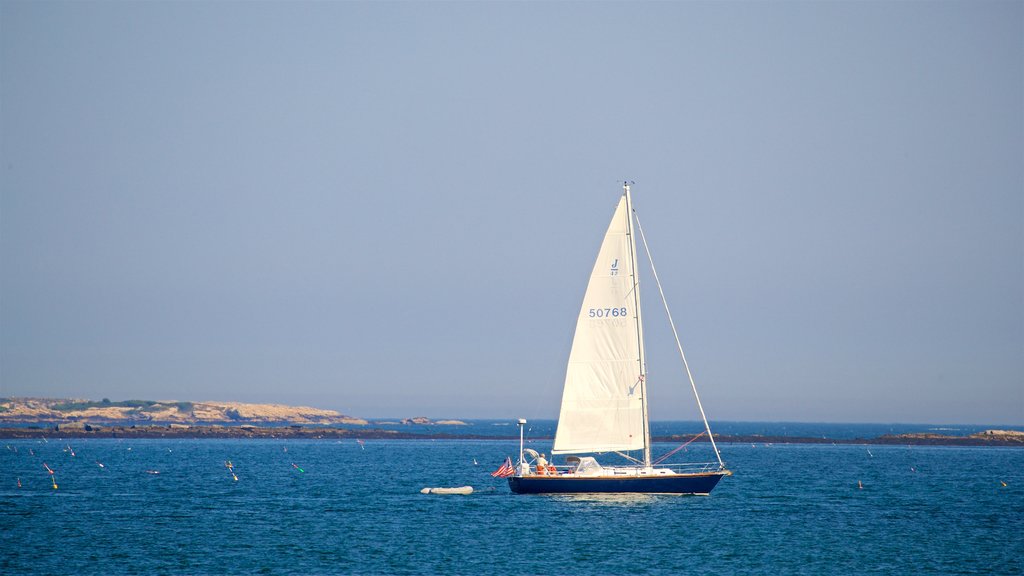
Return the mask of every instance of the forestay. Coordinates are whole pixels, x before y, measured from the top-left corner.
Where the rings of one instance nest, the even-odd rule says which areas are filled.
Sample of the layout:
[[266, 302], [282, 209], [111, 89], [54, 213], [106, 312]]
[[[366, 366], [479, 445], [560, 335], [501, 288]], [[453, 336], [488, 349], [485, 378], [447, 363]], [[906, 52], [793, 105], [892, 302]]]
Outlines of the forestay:
[[640, 450], [645, 447], [645, 428], [643, 403], [642, 348], [639, 312], [639, 294], [636, 283], [635, 265], [636, 257], [627, 195], [623, 194], [619, 202], [602, 244], [590, 278], [578, 319], [568, 363], [558, 424], [553, 449], [554, 454]]

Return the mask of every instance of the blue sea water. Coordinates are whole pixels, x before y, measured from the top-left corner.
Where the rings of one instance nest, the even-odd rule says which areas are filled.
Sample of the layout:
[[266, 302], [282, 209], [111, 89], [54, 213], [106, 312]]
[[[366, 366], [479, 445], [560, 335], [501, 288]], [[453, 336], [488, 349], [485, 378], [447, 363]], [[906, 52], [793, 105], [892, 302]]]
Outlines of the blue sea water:
[[[724, 421], [712, 423], [712, 431], [717, 435], [752, 435], [841, 439], [874, 438], [882, 435], [926, 432], [954, 436], [965, 436], [993, 428], [1024, 431], [1024, 427], [1011, 425], [915, 424], [843, 423], [761, 422]], [[373, 422], [364, 426], [338, 426], [353, 429], [380, 429], [427, 435], [451, 434], [502, 437], [518, 437], [518, 429], [513, 420], [466, 420], [464, 426], [441, 425], [405, 425], [385, 422]], [[653, 436], [694, 435], [704, 430], [704, 423], [695, 421], [652, 421], [651, 430]], [[558, 420], [529, 420], [525, 433], [528, 438], [550, 438], [554, 436]]]
[[[535, 496], [510, 494], [506, 483], [488, 475], [519, 445], [503, 440], [321, 440], [62, 440], [8, 440], [0, 451], [0, 573], [5, 574], [647, 574], [1024, 574], [1024, 449], [839, 445], [725, 444], [720, 448], [734, 476], [725, 478], [710, 496]], [[472, 485], [477, 490], [470, 496], [423, 495], [422, 487]], [[713, 457], [707, 444], [692, 444], [685, 459], [705, 462]], [[653, 452], [662, 454], [675, 446], [658, 444]], [[56, 491], [43, 462], [55, 472]], [[551, 443], [535, 442], [531, 446], [544, 451]]]

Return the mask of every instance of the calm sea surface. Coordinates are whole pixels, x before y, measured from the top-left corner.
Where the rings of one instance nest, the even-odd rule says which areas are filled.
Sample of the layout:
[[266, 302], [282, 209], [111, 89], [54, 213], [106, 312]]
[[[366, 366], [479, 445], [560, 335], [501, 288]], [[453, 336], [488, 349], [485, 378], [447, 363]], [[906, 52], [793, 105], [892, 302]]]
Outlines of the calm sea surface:
[[[753, 435], [842, 439], [873, 438], [887, 434], [895, 434], [929, 432], [952, 436], [965, 436], [993, 428], [1024, 431], [1024, 427], [1009, 425], [996, 426], [935, 424], [819, 423], [785, 422], [735, 422], [726, 421], [713, 423], [713, 433], [725, 435]], [[518, 429], [514, 422], [509, 420], [467, 420], [465, 426], [435, 425], [420, 425], [414, 426], [389, 423], [374, 422], [365, 426], [340, 426], [353, 429], [378, 429], [393, 430], [408, 433], [473, 435], [503, 437], [518, 437]], [[698, 433], [704, 429], [702, 422], [688, 421], [653, 421], [651, 427], [653, 436], [690, 435]], [[557, 425], [557, 420], [530, 420], [527, 426], [526, 436], [535, 438], [553, 438]]]
[[[1024, 565], [1024, 449], [980, 448], [724, 444], [721, 451], [735, 475], [724, 479], [710, 497], [587, 497], [511, 495], [505, 482], [488, 475], [519, 446], [509, 441], [366, 440], [363, 446], [352, 440], [64, 440], [54, 437], [47, 441], [5, 441], [0, 453], [0, 573], [5, 574], [625, 574], [1022, 574]], [[420, 495], [422, 487], [474, 485], [471, 496]], [[709, 446], [693, 444], [684, 455], [691, 461], [712, 460]], [[55, 471], [56, 491], [44, 463]], [[657, 445], [656, 455], [675, 446]], [[543, 452], [551, 443], [532, 444]]]

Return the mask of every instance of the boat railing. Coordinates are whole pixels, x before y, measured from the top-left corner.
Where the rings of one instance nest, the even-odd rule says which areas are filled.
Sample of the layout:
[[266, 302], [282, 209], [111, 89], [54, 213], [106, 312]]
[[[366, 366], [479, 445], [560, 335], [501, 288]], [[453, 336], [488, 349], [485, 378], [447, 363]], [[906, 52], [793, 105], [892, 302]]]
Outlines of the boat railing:
[[[717, 460], [716, 462], [696, 463], [662, 464], [653, 467], [656, 470], [663, 470], [667, 469], [677, 474], [694, 474], [716, 472], [726, 469]], [[548, 474], [559, 475], [576, 473], [577, 465], [547, 465]], [[614, 474], [617, 469], [622, 473], [628, 469], [631, 472], [636, 473], [640, 468], [632, 466], [626, 468], [619, 466], [604, 466], [600, 468], [606, 472]], [[537, 473], [534, 468], [533, 473]], [[554, 468], [554, 472], [550, 471]]]
[[715, 461], [716, 462], [696, 463], [666, 464], [658, 465], [657, 468], [667, 468], [678, 474], [701, 473], [716, 472], [725, 468], [719, 462]]

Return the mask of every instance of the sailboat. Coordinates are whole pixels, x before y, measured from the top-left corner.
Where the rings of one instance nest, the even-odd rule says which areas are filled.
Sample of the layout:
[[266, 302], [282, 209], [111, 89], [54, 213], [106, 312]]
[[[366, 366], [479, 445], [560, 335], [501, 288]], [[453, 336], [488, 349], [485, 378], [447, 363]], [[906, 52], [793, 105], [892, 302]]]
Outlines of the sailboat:
[[[520, 494], [543, 493], [580, 493], [709, 494], [723, 477], [731, 475], [719, 453], [666, 303], [665, 309], [709, 439], [718, 461], [698, 464], [662, 464], [660, 460], [652, 460], [644, 340], [637, 269], [637, 230], [664, 304], [665, 298], [638, 220], [633, 209], [629, 182], [623, 184], [623, 191], [601, 245], [578, 316], [572, 348], [569, 356], [552, 456], [567, 455], [564, 466], [549, 465], [544, 457], [523, 446], [523, 430], [527, 421], [519, 418], [520, 436], [519, 460], [508, 480], [511, 491]], [[610, 454], [622, 456], [626, 463], [617, 465], [600, 464], [594, 455]]]

